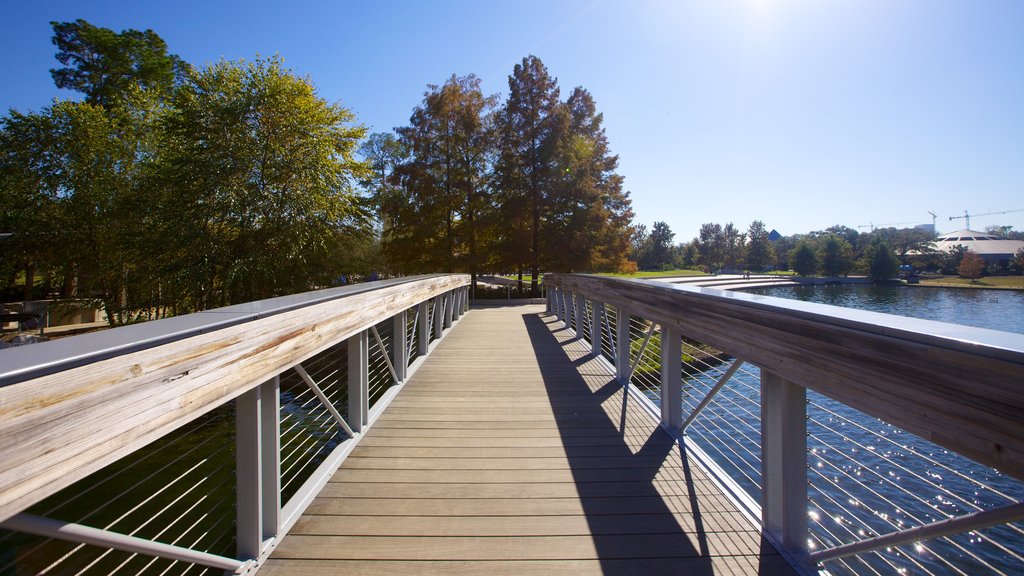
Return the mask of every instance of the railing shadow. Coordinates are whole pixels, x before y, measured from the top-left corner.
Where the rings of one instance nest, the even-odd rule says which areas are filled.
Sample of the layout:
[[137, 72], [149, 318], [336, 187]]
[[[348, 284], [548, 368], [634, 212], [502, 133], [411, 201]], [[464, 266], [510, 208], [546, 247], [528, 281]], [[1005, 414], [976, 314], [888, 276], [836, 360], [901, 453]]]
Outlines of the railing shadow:
[[[702, 518], [700, 498], [684, 455], [682, 476], [687, 496], [675, 495], [664, 489], [673, 480], [658, 477], [667, 460], [672, 467], [674, 440], [652, 421], [638, 422], [628, 403], [628, 396], [611, 375], [593, 388], [578, 371], [583, 362], [571, 357], [565, 347], [579, 345], [578, 338], [560, 342], [556, 336], [566, 329], [552, 326], [556, 319], [531, 313], [522, 317], [534, 348], [546, 391], [551, 401], [570, 396], [574, 401], [571, 407], [552, 401], [557, 427], [566, 448], [566, 455], [598, 556], [603, 574], [713, 574], [714, 569]], [[591, 449], [583, 453], [573, 449], [581, 436], [606, 438], [598, 455]], [[691, 511], [696, 530], [684, 528], [673, 513], [682, 508]]]

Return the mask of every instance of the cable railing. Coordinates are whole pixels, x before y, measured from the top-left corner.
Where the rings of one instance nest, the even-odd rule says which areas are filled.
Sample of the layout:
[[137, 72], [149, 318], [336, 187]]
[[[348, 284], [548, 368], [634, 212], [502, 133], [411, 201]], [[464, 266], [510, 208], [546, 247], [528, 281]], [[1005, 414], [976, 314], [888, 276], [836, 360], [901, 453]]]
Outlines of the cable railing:
[[0, 498], [0, 573], [111, 574], [241, 574], [254, 572], [437, 342], [467, 308], [468, 275], [437, 275], [370, 283], [252, 303], [0, 352]]
[[1024, 336], [717, 290], [575, 275], [548, 275], [549, 309], [587, 341], [636, 397], [649, 400], [651, 409], [694, 456], [717, 473], [722, 484], [761, 526], [765, 534], [798, 565], [837, 574], [1016, 574], [1024, 564], [1024, 465], [1020, 462], [1024, 444], [1018, 419], [1024, 404]]

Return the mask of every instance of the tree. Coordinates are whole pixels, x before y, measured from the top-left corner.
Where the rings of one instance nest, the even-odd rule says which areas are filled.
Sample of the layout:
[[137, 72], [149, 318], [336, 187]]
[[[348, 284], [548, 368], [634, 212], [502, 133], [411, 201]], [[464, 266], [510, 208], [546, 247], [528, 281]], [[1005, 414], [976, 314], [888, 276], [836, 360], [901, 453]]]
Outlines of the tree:
[[161, 272], [172, 281], [181, 310], [194, 310], [296, 292], [330, 284], [345, 268], [345, 248], [353, 236], [372, 233], [368, 217], [355, 194], [355, 183], [369, 176], [368, 166], [355, 158], [356, 147], [366, 132], [347, 108], [320, 99], [311, 84], [285, 68], [279, 57], [248, 62], [218, 62], [196, 73], [192, 79], [176, 91], [165, 123], [159, 186], [162, 196], [158, 220], [161, 251], [169, 256]]
[[818, 268], [818, 258], [811, 244], [807, 240], [801, 239], [793, 250], [789, 253], [789, 261], [793, 271], [802, 276], [808, 276], [814, 274]]
[[1020, 248], [1022, 249], [1018, 249], [1011, 260], [1010, 264], [1011, 270], [1015, 271], [1019, 273], [1024, 274], [1024, 248]]
[[11, 206], [3, 219], [11, 222], [15, 248], [26, 261], [27, 287], [31, 286], [32, 270], [38, 265], [62, 271], [71, 297], [77, 294], [79, 279], [83, 295], [95, 295], [113, 325], [135, 320], [134, 311], [144, 307], [138, 292], [145, 292], [143, 270], [149, 258], [142, 256], [140, 241], [147, 232], [140, 214], [145, 208], [145, 175], [155, 150], [153, 123], [159, 113], [150, 94], [134, 88], [120, 98], [117, 105], [109, 109], [88, 103], [59, 101], [39, 113], [21, 114], [13, 111], [3, 124], [5, 152], [0, 170], [3, 176], [4, 204]]
[[848, 274], [853, 264], [852, 247], [842, 238], [834, 234], [829, 234], [819, 239], [819, 245], [818, 256], [822, 272], [826, 276], [833, 277]]
[[957, 271], [959, 277], [964, 278], [969, 278], [973, 284], [983, 275], [985, 268], [985, 262], [983, 258], [975, 252], [968, 250], [963, 256]]
[[384, 251], [390, 262], [405, 272], [452, 271], [464, 270], [470, 273], [474, 287], [481, 264], [481, 241], [484, 234], [485, 213], [489, 208], [489, 157], [492, 152], [491, 112], [496, 105], [496, 97], [485, 97], [481, 92], [479, 79], [472, 75], [460, 77], [454, 75], [442, 86], [430, 85], [421, 105], [414, 109], [409, 126], [397, 129], [400, 145], [410, 152], [408, 158], [395, 168], [402, 195], [397, 205], [383, 206], [385, 215], [392, 223], [385, 237]]
[[964, 256], [968, 251], [967, 247], [961, 244], [957, 244], [950, 247], [943, 258], [941, 271], [945, 274], [956, 274]]
[[879, 281], [884, 281], [895, 277], [898, 273], [898, 263], [895, 254], [886, 241], [879, 237], [875, 237], [865, 251], [864, 259], [867, 263], [868, 275], [872, 280]]
[[726, 248], [725, 243], [726, 243], [721, 225], [716, 223], [706, 223], [701, 226], [698, 239], [693, 240], [697, 247], [698, 259], [699, 264], [705, 267], [707, 271], [713, 273], [721, 269], [724, 262]]
[[756, 220], [750, 224], [747, 234], [748, 242], [746, 249], [746, 258], [745, 267], [751, 270], [762, 271], [771, 266], [775, 259], [775, 254], [774, 247], [769, 239], [769, 233], [766, 229], [762, 221]]
[[623, 177], [616, 173], [618, 157], [610, 153], [608, 141], [603, 127], [603, 115], [597, 112], [593, 98], [584, 88], [576, 87], [564, 103], [560, 103], [552, 119], [552, 137], [554, 165], [547, 205], [542, 218], [542, 260], [545, 266], [564, 271], [619, 271], [625, 266], [629, 254], [632, 217], [630, 194], [622, 190]]
[[723, 250], [723, 264], [725, 268], [732, 269], [738, 268], [744, 260], [745, 235], [736, 228], [733, 223], [729, 222], [722, 228]]
[[556, 79], [552, 78], [539, 58], [531, 55], [515, 66], [513, 74], [508, 77], [509, 96], [499, 115], [499, 154], [495, 168], [503, 226], [499, 239], [500, 259], [504, 264], [518, 269], [521, 279], [523, 269], [528, 268], [532, 276], [530, 293], [537, 294], [540, 271], [544, 260], [541, 229], [546, 208], [552, 194], [551, 184], [555, 165], [554, 117], [559, 105], [559, 91]]
[[673, 260], [673, 240], [675, 235], [671, 230], [668, 224], [661, 221], [657, 221], [653, 225], [649, 238], [649, 246], [645, 254], [645, 259], [639, 262], [640, 269], [645, 270], [662, 270], [671, 267]]
[[185, 77], [189, 66], [177, 56], [167, 53], [167, 44], [152, 30], [141, 31], [130, 29], [117, 33], [109, 29], [95, 26], [82, 19], [71, 22], [51, 22], [54, 32], [52, 40], [58, 51], [56, 58], [64, 67], [50, 70], [57, 87], [85, 93], [86, 102], [108, 107], [134, 87], [153, 91], [162, 96], [169, 96], [176, 82]]

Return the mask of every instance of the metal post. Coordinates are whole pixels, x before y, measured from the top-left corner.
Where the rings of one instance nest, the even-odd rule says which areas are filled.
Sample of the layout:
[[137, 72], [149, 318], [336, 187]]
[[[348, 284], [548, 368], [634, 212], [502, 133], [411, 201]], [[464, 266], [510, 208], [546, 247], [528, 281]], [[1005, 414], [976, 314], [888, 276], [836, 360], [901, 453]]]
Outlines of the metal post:
[[761, 373], [762, 492], [762, 522], [764, 529], [775, 537], [788, 550], [795, 553], [806, 551], [808, 533], [807, 502], [806, 389], [762, 368]]
[[628, 379], [630, 375], [630, 334], [629, 315], [627, 311], [621, 307], [616, 309], [615, 367], [616, 369], [616, 377], [624, 386], [628, 384]]
[[661, 329], [660, 355], [661, 369], [661, 398], [662, 426], [668, 429], [679, 429], [682, 421], [681, 335], [677, 330], [663, 325]]
[[556, 290], [546, 290], [546, 310], [547, 314], [552, 314], [554, 310], [553, 302], [553, 298]]
[[434, 298], [433, 314], [434, 334], [435, 338], [440, 338], [443, 330], [443, 297], [439, 295]]
[[349, 412], [347, 421], [353, 432], [361, 432], [368, 421], [368, 332], [364, 330], [348, 338], [348, 382]]
[[451, 327], [453, 321], [454, 309], [454, 291], [449, 291], [444, 295], [445, 307], [444, 326], [446, 329]]
[[281, 529], [281, 518], [280, 427], [280, 377], [276, 376], [260, 386], [260, 414], [262, 469], [261, 487], [262, 495], [262, 538], [264, 543], [278, 535]]
[[577, 338], [583, 338], [584, 334], [584, 328], [586, 313], [586, 301], [583, 295], [578, 293], [574, 295], [574, 305], [575, 309], [574, 313], [576, 328], [576, 334]]
[[392, 343], [392, 362], [398, 384], [403, 383], [406, 378], [408, 363], [408, 349], [406, 345], [408, 339], [407, 312], [404, 310], [394, 316], [393, 320]]
[[591, 304], [591, 351], [594, 356], [600, 356], [602, 351], [601, 344], [601, 339], [604, 314], [604, 304], [594, 300]]
[[245, 559], [258, 558], [261, 552], [262, 532], [261, 504], [260, 441], [259, 421], [260, 417], [260, 395], [258, 389], [253, 389], [238, 397], [235, 402], [236, 416], [236, 524], [237, 554], [239, 558]]
[[429, 309], [429, 301], [423, 301], [418, 306], [418, 353], [421, 358], [428, 353], [429, 345], [429, 340], [430, 324], [428, 319]]

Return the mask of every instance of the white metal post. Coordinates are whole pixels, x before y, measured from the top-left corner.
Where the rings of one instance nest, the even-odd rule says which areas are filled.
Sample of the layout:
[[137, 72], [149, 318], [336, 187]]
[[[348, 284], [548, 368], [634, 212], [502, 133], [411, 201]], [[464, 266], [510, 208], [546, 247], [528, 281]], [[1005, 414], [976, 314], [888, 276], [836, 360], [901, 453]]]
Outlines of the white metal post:
[[576, 334], [577, 338], [583, 338], [584, 334], [584, 328], [586, 312], [586, 298], [581, 294], [578, 293], [574, 295], [574, 304], [575, 310], [574, 314], [576, 327]]
[[630, 334], [629, 313], [621, 307], [616, 309], [615, 367], [616, 369], [616, 377], [624, 386], [628, 384], [628, 380], [630, 373], [630, 347], [631, 341]]
[[260, 396], [258, 387], [241, 395], [235, 400], [236, 418], [236, 522], [237, 556], [241, 559], [259, 558], [261, 552], [262, 532], [261, 504], [260, 439]]
[[353, 432], [362, 432], [364, 427], [368, 422], [368, 348], [368, 333], [366, 329], [348, 338], [348, 386], [349, 412], [347, 421]]
[[661, 359], [661, 400], [662, 426], [670, 430], [680, 428], [682, 421], [681, 335], [677, 330], [661, 325], [660, 345]]
[[455, 296], [454, 295], [454, 291], [449, 291], [444, 295], [445, 307], [444, 326], [446, 329], [451, 327], [453, 321]]
[[418, 353], [420, 357], [424, 356], [428, 353], [429, 345], [429, 341], [430, 325], [428, 317], [429, 313], [429, 301], [423, 301], [418, 306], [418, 345]]
[[397, 384], [403, 383], [406, 378], [408, 363], [408, 350], [407, 345], [408, 339], [407, 312], [404, 310], [394, 316], [393, 320], [392, 341], [392, 363], [396, 374]]
[[433, 314], [434, 334], [435, 338], [440, 338], [443, 330], [443, 295], [439, 295], [434, 298]]
[[264, 544], [270, 539], [275, 537], [280, 533], [281, 521], [280, 426], [280, 377], [276, 376], [259, 387], [260, 395], [261, 463], [262, 475], [261, 479], [262, 505], [262, 537]]
[[762, 522], [764, 529], [775, 537], [789, 552], [800, 553], [806, 551], [808, 534], [807, 503], [806, 389], [762, 368], [761, 374], [762, 492]]
[[591, 351], [593, 355], [600, 356], [602, 351], [601, 347], [601, 343], [603, 320], [604, 304], [595, 300], [591, 304]]

